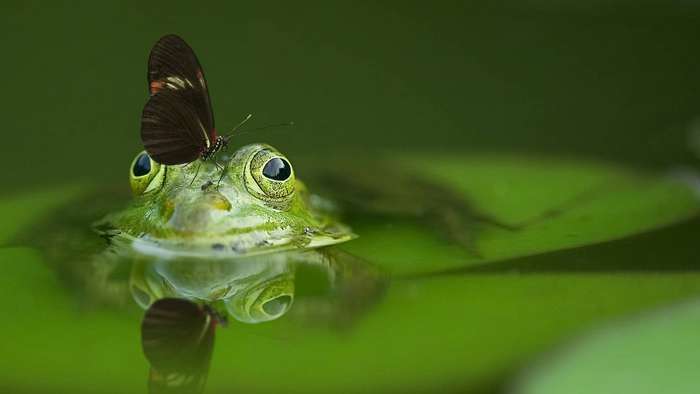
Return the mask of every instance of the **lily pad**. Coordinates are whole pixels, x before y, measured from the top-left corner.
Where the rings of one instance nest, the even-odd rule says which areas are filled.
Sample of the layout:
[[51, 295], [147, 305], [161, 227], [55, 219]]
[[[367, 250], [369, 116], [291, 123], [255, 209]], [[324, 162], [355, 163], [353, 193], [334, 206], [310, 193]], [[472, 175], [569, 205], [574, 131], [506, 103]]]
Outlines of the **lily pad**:
[[698, 213], [700, 204], [693, 190], [685, 184], [670, 178], [598, 162], [501, 155], [484, 155], [427, 157], [414, 155], [409, 158], [397, 158], [407, 171], [416, 172], [433, 182], [456, 191], [481, 215], [517, 228], [510, 230], [486, 223], [473, 229], [474, 246], [470, 250], [455, 244], [449, 245], [432, 230], [415, 221], [401, 220], [368, 220], [361, 218], [350, 223], [360, 237], [346, 246], [348, 250], [378, 263], [395, 274], [412, 275], [481, 264], [588, 245], [622, 238], [688, 219]]
[[700, 388], [697, 375], [700, 356], [700, 299], [675, 307], [618, 322], [596, 330], [545, 360], [523, 377], [515, 392], [524, 394], [533, 393], [543, 394], [552, 393], [640, 393], [697, 393]]

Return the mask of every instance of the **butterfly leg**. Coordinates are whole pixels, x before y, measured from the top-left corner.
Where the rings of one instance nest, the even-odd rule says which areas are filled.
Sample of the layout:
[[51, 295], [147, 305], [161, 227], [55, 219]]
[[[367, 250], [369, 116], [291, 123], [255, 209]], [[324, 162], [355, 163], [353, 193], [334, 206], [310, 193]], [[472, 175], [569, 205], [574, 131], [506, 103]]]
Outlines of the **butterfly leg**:
[[190, 183], [189, 182], [189, 186], [192, 186], [196, 179], [198, 175], [201, 165], [201, 164], [199, 161], [196, 169], [195, 174]]
[[217, 189], [227, 172], [228, 166], [228, 162], [224, 165], [220, 163], [217, 161], [215, 161], [216, 166], [220, 169], [221, 173], [221, 174], [217, 182]]

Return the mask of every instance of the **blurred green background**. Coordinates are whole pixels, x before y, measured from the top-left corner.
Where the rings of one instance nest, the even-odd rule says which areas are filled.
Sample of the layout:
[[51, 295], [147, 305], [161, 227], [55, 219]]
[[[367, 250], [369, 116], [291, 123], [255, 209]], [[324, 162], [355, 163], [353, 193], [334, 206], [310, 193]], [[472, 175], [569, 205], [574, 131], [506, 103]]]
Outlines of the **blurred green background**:
[[[494, 264], [470, 267], [484, 261], [442, 241], [414, 223], [380, 223], [361, 219], [351, 223], [362, 236], [347, 248], [403, 277], [394, 278], [384, 300], [347, 333], [280, 320], [261, 326], [233, 325], [218, 336], [209, 384], [210, 392], [366, 392], [370, 390], [390, 392], [501, 392], [522, 367], [571, 336], [613, 319], [700, 295], [697, 267], [698, 202], [689, 191], [634, 171], [649, 168], [655, 175], [680, 166], [698, 166], [688, 137], [700, 124], [700, 2], [688, 0], [530, 1], [351, 2], [4, 2], [0, 14], [3, 80], [0, 101], [2, 110], [0, 232], [1, 288], [7, 292], [0, 305], [13, 319], [0, 330], [0, 354], [13, 354], [0, 360], [0, 392], [139, 392], [145, 389], [147, 366], [139, 347], [138, 325], [142, 312], [84, 311], [35, 249], [5, 246], [7, 239], [72, 199], [76, 190], [62, 186], [101, 183], [127, 186], [127, 166], [142, 147], [139, 137], [140, 113], [147, 98], [146, 63], [150, 47], [164, 33], [178, 33], [193, 46], [206, 72], [218, 130], [224, 133], [249, 113], [255, 114], [250, 128], [292, 120], [295, 127], [240, 134], [233, 145], [265, 141], [280, 149], [298, 166], [354, 151], [358, 160], [385, 152], [416, 152], [427, 155], [425, 170], [434, 179], [452, 178], [457, 188], [495, 214], [524, 215], [545, 210], [551, 201], [604, 180], [621, 180], [626, 193], [612, 193], [569, 216], [510, 238], [495, 230], [484, 234], [486, 259]], [[498, 180], [525, 192], [522, 204], [498, 193]], [[698, 336], [688, 335], [683, 345], [664, 356], [668, 361], [699, 344]], [[569, 382], [565, 368], [544, 384], [556, 393]], [[572, 361], [580, 382], [599, 372], [581, 369]], [[687, 223], [644, 234], [637, 233], [687, 219]], [[680, 368], [678, 381], [685, 382], [692, 371]], [[637, 345], [653, 334], [642, 330]], [[583, 246], [625, 237], [622, 241]], [[660, 329], [665, 339], [677, 335]], [[630, 225], [623, 216], [635, 213]], [[534, 158], [523, 166], [520, 157]]]
[[253, 127], [290, 120], [297, 122], [293, 129], [244, 134], [238, 142], [268, 140], [293, 159], [344, 148], [441, 149], [505, 150], [593, 156], [651, 166], [663, 166], [692, 159], [687, 147], [687, 129], [698, 115], [700, 67], [700, 5], [693, 1], [534, 1], [384, 2], [208, 2], [204, 4], [170, 1], [128, 2], [4, 2], [0, 16], [0, 43], [3, 49], [2, 146], [3, 190], [79, 177], [122, 179], [132, 155], [141, 148], [138, 135], [140, 111], [147, 97], [145, 77], [148, 52], [159, 36], [172, 31], [185, 37], [196, 50], [208, 77], [218, 129], [225, 132], [249, 113], [255, 114]]

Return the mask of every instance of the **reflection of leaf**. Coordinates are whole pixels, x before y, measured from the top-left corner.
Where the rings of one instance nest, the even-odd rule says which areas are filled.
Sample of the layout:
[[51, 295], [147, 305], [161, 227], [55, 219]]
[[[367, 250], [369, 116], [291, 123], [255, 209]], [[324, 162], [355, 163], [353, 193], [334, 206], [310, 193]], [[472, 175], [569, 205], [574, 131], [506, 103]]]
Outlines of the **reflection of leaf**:
[[477, 255], [457, 245], [449, 245], [416, 223], [409, 221], [369, 221], [361, 218], [352, 224], [360, 238], [344, 247], [399, 274], [416, 274], [508, 259], [597, 243], [621, 238], [677, 222], [695, 215], [700, 206], [691, 189], [682, 184], [668, 179], [629, 171], [612, 165], [579, 161], [477, 155], [466, 158], [459, 157], [423, 158], [414, 156], [404, 162], [408, 171], [415, 171], [441, 185], [455, 189], [474, 205], [478, 213], [487, 215], [507, 224], [526, 224], [522, 230], [510, 231], [484, 224], [473, 230]]
[[601, 394], [636, 393], [700, 393], [700, 383], [698, 376], [700, 365], [700, 300], [691, 303], [601, 329], [577, 342], [536, 368], [523, 378], [516, 392], [545, 394], [552, 393], [596, 393]]

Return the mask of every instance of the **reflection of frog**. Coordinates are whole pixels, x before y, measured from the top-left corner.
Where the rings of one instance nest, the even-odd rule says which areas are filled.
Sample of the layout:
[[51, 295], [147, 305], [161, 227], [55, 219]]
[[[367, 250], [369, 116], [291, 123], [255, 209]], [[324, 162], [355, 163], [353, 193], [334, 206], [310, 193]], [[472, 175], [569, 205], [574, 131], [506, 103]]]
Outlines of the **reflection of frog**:
[[180, 298], [207, 305], [224, 316], [229, 316], [237, 321], [247, 323], [260, 323], [278, 318], [290, 311], [295, 298], [295, 275], [298, 267], [304, 267], [304, 272], [309, 273], [308, 267], [320, 270], [324, 283], [314, 286], [328, 289], [323, 296], [305, 296], [297, 316], [314, 317], [324, 317], [338, 324], [349, 320], [354, 313], [372, 304], [381, 292], [384, 282], [376, 269], [365, 262], [337, 250], [314, 250], [282, 252], [238, 258], [220, 259], [207, 259], [196, 257], [138, 260], [133, 264], [129, 282], [130, 291], [135, 301], [145, 309], [161, 298]]
[[288, 253], [276, 253], [269, 256], [257, 256], [232, 260], [210, 260], [187, 258], [172, 260], [141, 262], [134, 264], [130, 280], [130, 290], [137, 303], [145, 309], [159, 299], [168, 297], [179, 298], [221, 306], [235, 320], [250, 323], [256, 323], [271, 320], [281, 316], [287, 312], [291, 306], [294, 298], [294, 268], [290, 260], [292, 256]]
[[[200, 393], [205, 385], [214, 344], [216, 326], [231, 319], [246, 323], [259, 323], [279, 318], [288, 312], [310, 320], [324, 320], [338, 328], [343, 326], [379, 299], [385, 282], [374, 267], [338, 250], [321, 248], [316, 250], [288, 251], [235, 258], [172, 257], [162, 258], [131, 257], [130, 291], [135, 301], [147, 311], [141, 326], [143, 351], [151, 366], [149, 377], [149, 389], [151, 393]], [[323, 295], [304, 293], [295, 309], [291, 308], [295, 297], [296, 272], [313, 276], [309, 268], [321, 269], [321, 281], [328, 284], [325, 289], [317, 284], [310, 286], [322, 288]], [[109, 253], [105, 262], [113, 261], [115, 254]]]

